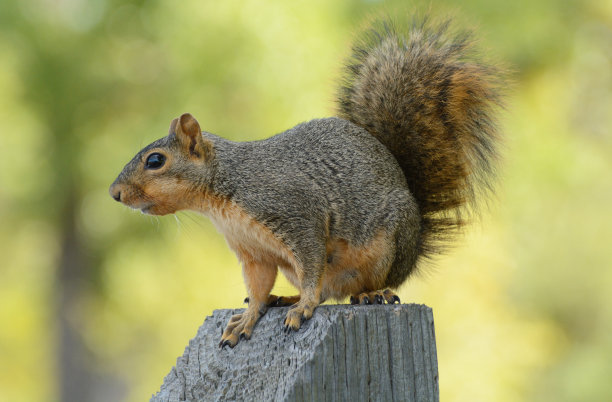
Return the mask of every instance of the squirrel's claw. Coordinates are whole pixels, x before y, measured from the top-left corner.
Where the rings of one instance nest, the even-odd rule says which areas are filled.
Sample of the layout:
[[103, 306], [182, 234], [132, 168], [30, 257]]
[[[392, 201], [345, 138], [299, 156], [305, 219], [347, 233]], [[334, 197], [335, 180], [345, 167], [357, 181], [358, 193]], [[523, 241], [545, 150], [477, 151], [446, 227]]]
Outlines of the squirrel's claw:
[[222, 349], [226, 346], [235, 347], [240, 340], [249, 340], [251, 337], [253, 329], [260, 315], [260, 313], [256, 310], [250, 311], [248, 308], [244, 313], [233, 315], [230, 319], [222, 336], [219, 345]]
[[301, 326], [304, 321], [311, 318], [316, 304], [312, 305], [305, 303], [302, 301], [294, 307], [289, 310], [286, 316], [284, 323], [284, 327], [286, 334], [292, 330], [297, 331]]
[[355, 295], [350, 296], [350, 304], [354, 305], [357, 304], [363, 305], [378, 304], [390, 304], [401, 303], [400, 298], [395, 293], [388, 289], [369, 292], [365, 292]]
[[388, 289], [385, 289], [382, 293], [382, 295], [387, 303], [390, 304], [395, 304], [396, 301], [399, 304], [401, 304], [400, 298], [395, 293]]

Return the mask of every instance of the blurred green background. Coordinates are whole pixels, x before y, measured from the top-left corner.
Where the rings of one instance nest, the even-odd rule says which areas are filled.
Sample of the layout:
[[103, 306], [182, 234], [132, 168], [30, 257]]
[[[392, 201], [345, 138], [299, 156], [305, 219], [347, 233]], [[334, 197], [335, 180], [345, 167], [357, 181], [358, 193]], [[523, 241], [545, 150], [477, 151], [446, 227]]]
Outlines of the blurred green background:
[[[240, 307], [245, 294], [240, 267], [222, 238], [205, 218], [189, 213], [160, 218], [147, 217], [113, 202], [106, 190], [122, 167], [141, 147], [166, 134], [171, 119], [186, 111], [194, 114], [205, 130], [236, 140], [262, 139], [308, 119], [333, 115], [336, 82], [353, 36], [373, 13], [411, 9], [402, 2], [352, 1], [230, 1], [4, 0], [0, 2], [0, 392], [1, 401], [145, 401], [158, 387], [200, 324], [213, 309]], [[511, 65], [516, 72], [501, 125], [507, 137], [498, 194], [482, 219], [470, 228], [454, 250], [399, 289], [403, 301], [429, 304], [435, 311], [442, 401], [612, 401], [612, 17], [611, 0], [488, 1], [484, 0], [419, 2], [418, 8], [434, 15], [455, 15], [459, 26], [475, 27], [486, 53]], [[291, 295], [296, 291], [281, 279], [274, 292]]]

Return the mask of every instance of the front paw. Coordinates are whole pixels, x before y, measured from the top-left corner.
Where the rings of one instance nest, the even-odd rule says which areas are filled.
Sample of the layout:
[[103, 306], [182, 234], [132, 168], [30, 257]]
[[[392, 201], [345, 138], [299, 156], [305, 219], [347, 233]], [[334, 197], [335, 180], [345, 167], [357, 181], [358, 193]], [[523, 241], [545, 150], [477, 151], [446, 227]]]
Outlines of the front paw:
[[240, 339], [250, 339], [255, 325], [258, 320], [260, 315], [257, 311], [247, 310], [244, 313], [233, 315], [228, 323], [219, 343], [219, 347], [222, 348], [229, 345], [231, 349], [238, 343]]
[[288, 311], [284, 324], [284, 329], [287, 334], [291, 330], [297, 331], [301, 326], [302, 322], [311, 318], [316, 305], [312, 305], [299, 303], [296, 306]]

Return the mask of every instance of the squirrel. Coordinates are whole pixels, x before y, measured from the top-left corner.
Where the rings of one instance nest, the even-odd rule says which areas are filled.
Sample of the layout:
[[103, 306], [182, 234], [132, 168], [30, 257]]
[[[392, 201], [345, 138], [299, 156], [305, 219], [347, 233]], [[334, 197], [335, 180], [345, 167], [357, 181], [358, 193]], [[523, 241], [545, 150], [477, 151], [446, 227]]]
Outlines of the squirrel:
[[[321, 302], [329, 299], [342, 300], [350, 295], [351, 304], [392, 304], [401, 302], [393, 291], [415, 272], [420, 261], [441, 252], [463, 225], [479, 199], [491, 191], [501, 137], [495, 123], [495, 112], [501, 105], [503, 70], [476, 57], [470, 33], [451, 34], [448, 22], [433, 25], [424, 18], [403, 31], [388, 20], [379, 21], [359, 37], [346, 64], [338, 95], [338, 117], [317, 119], [299, 124], [284, 132], [260, 141], [234, 142], [201, 130], [198, 121], [188, 112], [172, 121], [168, 135], [143, 148], [124, 168], [110, 188], [110, 195], [117, 201], [147, 214], [164, 215], [190, 209], [208, 216], [242, 263], [249, 307], [230, 319], [218, 345], [234, 347], [241, 339], [249, 339], [259, 318], [272, 306], [290, 306], [284, 322], [284, 331], [297, 330]], [[270, 294], [279, 269], [299, 291], [299, 296], [281, 297]]]

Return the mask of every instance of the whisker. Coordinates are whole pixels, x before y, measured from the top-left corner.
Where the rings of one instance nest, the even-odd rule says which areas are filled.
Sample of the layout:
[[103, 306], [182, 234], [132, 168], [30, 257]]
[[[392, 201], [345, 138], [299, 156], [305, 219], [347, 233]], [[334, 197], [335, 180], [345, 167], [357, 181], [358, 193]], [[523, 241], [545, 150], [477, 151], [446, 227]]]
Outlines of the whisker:
[[180, 213], [176, 213], [175, 215], [178, 222], [180, 222], [183, 233], [186, 233], [189, 238], [193, 238], [192, 236], [194, 232], [193, 228], [185, 221], [184, 217], [188, 216], [189, 215], [185, 215], [181, 210]]
[[186, 212], [186, 213], [182, 215], [184, 217], [194, 224], [200, 228], [205, 228], [204, 222], [199, 215], [195, 215], [192, 213]]

